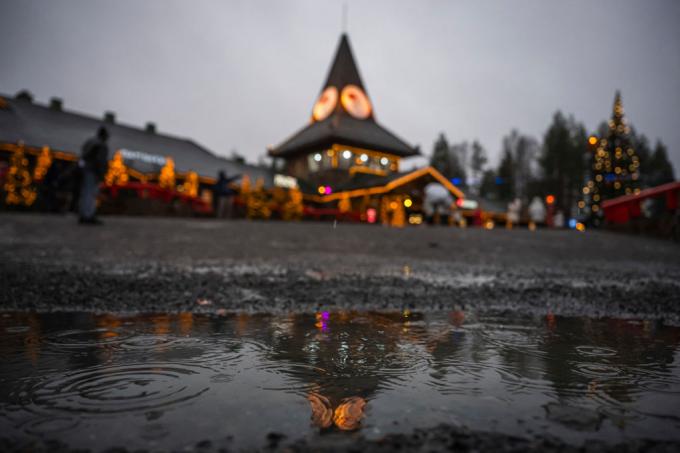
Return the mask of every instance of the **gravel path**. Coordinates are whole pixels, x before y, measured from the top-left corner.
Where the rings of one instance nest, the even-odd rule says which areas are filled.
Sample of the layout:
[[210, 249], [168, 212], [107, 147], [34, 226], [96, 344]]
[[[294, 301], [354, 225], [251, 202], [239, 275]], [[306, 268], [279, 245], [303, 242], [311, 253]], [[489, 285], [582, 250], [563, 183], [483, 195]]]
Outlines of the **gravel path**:
[[604, 232], [547, 231], [458, 229], [441, 227], [394, 229], [365, 225], [318, 223], [296, 223], [109, 217], [103, 227], [78, 227], [72, 217], [0, 214], [0, 305], [3, 309], [114, 311], [307, 311], [319, 308], [413, 309], [422, 310], [462, 307], [468, 310], [510, 310], [517, 313], [631, 317], [660, 320], [680, 326], [680, 245], [665, 241]]

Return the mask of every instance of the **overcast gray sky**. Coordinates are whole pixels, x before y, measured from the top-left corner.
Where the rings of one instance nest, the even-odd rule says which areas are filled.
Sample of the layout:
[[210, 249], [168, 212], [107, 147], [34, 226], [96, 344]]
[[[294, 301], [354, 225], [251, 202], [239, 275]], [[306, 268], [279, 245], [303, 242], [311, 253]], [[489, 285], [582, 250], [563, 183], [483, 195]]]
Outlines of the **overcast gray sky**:
[[[359, 68], [379, 121], [398, 135], [428, 153], [440, 130], [453, 142], [479, 138], [496, 163], [502, 137], [514, 128], [541, 139], [556, 109], [572, 114], [592, 130], [610, 115], [615, 89], [621, 89], [628, 119], [642, 134], [666, 142], [678, 176], [680, 167], [680, 1], [545, 1], [349, 1], [348, 30]], [[4, 0], [0, 1], [0, 92], [10, 95], [26, 87], [43, 103], [53, 96], [63, 97], [66, 108], [96, 115], [112, 109], [122, 123], [136, 125], [155, 120], [161, 131], [190, 138], [225, 156], [234, 148], [254, 161], [268, 145], [282, 141], [307, 122], [333, 56], [342, 28], [342, 0], [265, 1]]]

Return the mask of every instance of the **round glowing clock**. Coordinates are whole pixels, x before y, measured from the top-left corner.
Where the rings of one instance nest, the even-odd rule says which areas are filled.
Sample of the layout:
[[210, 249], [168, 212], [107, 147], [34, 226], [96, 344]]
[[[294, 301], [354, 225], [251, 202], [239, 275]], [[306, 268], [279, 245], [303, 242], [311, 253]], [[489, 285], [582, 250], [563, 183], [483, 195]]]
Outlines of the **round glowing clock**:
[[312, 114], [315, 121], [321, 121], [328, 117], [337, 105], [338, 96], [338, 92], [337, 88], [330, 86], [323, 91], [319, 97], [313, 108]]
[[349, 114], [358, 119], [365, 119], [369, 117], [371, 113], [371, 104], [363, 90], [355, 85], [348, 85], [343, 88], [341, 95], [341, 101], [342, 105]]

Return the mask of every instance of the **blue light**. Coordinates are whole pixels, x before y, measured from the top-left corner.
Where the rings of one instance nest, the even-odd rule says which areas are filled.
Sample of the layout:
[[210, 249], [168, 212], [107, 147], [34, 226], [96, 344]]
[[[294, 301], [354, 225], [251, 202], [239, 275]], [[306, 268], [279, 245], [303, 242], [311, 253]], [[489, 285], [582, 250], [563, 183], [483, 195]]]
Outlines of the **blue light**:
[[577, 224], [577, 220], [573, 218], [571, 220], [570, 218], [568, 225], [569, 223], [569, 228], [574, 229], [575, 229]]
[[496, 185], [500, 185], [504, 183], [504, 179], [501, 177], [499, 176], [495, 178], [495, 183]]
[[460, 185], [462, 181], [461, 178], [452, 178], [451, 181], [454, 185]]
[[617, 177], [616, 175], [612, 173], [609, 173], [605, 175], [605, 180], [608, 182], [616, 181]]

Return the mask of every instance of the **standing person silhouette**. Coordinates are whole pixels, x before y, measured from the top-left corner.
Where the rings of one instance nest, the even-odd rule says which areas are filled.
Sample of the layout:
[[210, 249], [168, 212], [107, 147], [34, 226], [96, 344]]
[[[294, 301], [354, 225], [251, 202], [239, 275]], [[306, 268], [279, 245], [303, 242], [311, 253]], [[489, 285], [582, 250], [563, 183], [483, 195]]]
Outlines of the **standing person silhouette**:
[[109, 133], [105, 127], [101, 126], [97, 131], [97, 135], [86, 141], [82, 148], [81, 160], [82, 162], [82, 175], [79, 208], [79, 224], [98, 225], [102, 223], [96, 216], [96, 201], [99, 190], [99, 185], [104, 178], [108, 169], [108, 148], [107, 141], [109, 137]]

